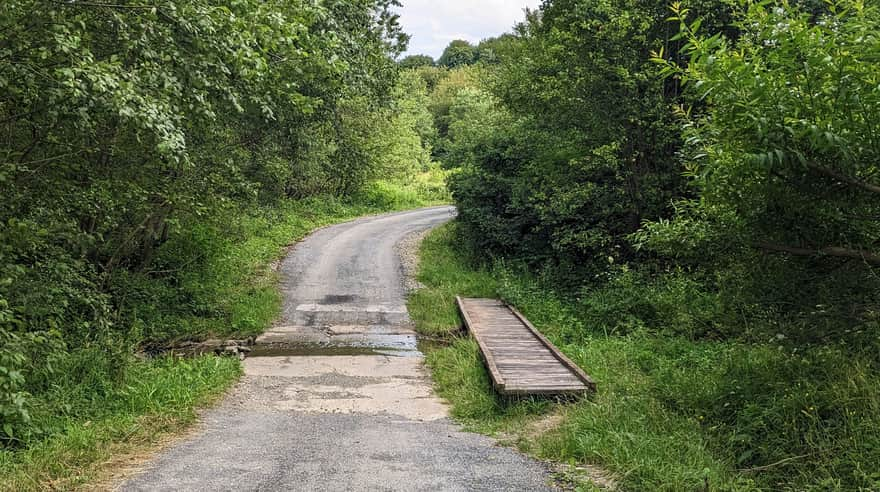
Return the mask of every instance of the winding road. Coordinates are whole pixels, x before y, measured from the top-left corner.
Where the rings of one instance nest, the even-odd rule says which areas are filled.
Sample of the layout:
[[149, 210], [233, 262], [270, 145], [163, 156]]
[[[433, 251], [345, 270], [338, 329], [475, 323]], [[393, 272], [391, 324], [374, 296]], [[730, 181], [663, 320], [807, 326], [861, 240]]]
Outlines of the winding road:
[[318, 230], [295, 247], [280, 267], [285, 306], [280, 324], [260, 337], [253, 355], [244, 361], [244, 377], [220, 405], [203, 413], [201, 429], [166, 450], [118, 488], [129, 491], [152, 490], [300, 490], [371, 491], [375, 490], [526, 491], [551, 490], [549, 473], [543, 465], [480, 435], [463, 432], [448, 418], [446, 405], [433, 393], [407, 312], [404, 270], [398, 251], [399, 243], [453, 218], [453, 207], [436, 207], [368, 217]]

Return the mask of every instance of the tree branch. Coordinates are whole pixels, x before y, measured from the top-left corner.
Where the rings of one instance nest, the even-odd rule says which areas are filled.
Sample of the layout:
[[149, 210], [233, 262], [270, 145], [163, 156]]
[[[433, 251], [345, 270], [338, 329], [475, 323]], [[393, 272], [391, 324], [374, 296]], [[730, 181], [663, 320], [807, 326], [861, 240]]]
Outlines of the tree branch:
[[880, 193], [880, 185], [876, 185], [871, 183], [867, 183], [831, 169], [811, 163], [807, 163], [808, 168], [826, 176], [830, 177], [870, 192], [876, 193]]
[[797, 256], [829, 256], [862, 260], [868, 263], [880, 265], [880, 255], [872, 253], [867, 251], [834, 246], [822, 248], [817, 250], [787, 246], [763, 241], [756, 241], [754, 246], [764, 250], [787, 253]]
[[141, 10], [157, 8], [155, 5], [135, 5], [119, 4], [105, 3], [82, 1], [65, 1], [55, 0], [55, 3], [67, 6], [99, 7], [100, 8], [125, 9], [139, 9]]

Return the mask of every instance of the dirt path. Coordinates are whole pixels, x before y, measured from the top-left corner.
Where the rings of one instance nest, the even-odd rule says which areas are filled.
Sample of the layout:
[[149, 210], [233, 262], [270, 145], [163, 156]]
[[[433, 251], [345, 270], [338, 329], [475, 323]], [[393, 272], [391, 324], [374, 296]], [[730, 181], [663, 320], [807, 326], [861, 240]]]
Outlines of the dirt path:
[[447, 418], [446, 406], [433, 393], [405, 307], [406, 289], [399, 245], [406, 239], [452, 218], [452, 207], [436, 207], [367, 218], [322, 229], [298, 245], [280, 267], [285, 301], [282, 323], [259, 339], [259, 349], [244, 362], [245, 377], [222, 404], [205, 413], [203, 431], [163, 452], [144, 472], [121, 485], [126, 490], [549, 490], [549, 475], [544, 466], [482, 436], [463, 432]]

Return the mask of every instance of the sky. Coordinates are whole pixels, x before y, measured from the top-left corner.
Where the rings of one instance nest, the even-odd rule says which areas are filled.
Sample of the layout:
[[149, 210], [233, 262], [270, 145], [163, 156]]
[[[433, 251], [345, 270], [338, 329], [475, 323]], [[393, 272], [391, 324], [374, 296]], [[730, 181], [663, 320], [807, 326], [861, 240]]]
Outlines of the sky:
[[453, 39], [462, 39], [474, 42], [510, 31], [514, 24], [524, 18], [523, 8], [535, 8], [540, 4], [540, 0], [401, 0], [403, 7], [397, 8], [404, 31], [412, 36], [406, 54], [426, 54], [438, 59], [444, 49]]

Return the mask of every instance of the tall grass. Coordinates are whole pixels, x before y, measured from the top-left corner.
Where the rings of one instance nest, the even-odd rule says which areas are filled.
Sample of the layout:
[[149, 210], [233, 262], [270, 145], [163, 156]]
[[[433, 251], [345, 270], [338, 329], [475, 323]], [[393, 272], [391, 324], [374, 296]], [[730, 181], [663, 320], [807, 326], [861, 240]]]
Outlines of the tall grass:
[[210, 357], [179, 359], [167, 357], [145, 362], [131, 362], [120, 381], [108, 385], [103, 374], [95, 373], [90, 381], [80, 379], [76, 384], [58, 384], [51, 394], [42, 395], [41, 403], [46, 407], [38, 410], [34, 418], [40, 419], [48, 431], [21, 450], [0, 450], [0, 490], [15, 491], [88, 488], [94, 481], [107, 477], [113, 470], [107, 467], [125, 463], [121, 456], [153, 445], [170, 432], [177, 431], [193, 422], [196, 416], [195, 409], [208, 403], [224, 392], [241, 371], [237, 359]]
[[[650, 317], [635, 318], [625, 334], [597, 328], [619, 313], [591, 298], [563, 298], [539, 278], [506, 264], [482, 265], [470, 258], [457, 237], [454, 223], [434, 231], [423, 244], [419, 280], [427, 286], [414, 294], [408, 304], [420, 332], [450, 337], [452, 344], [427, 354], [439, 393], [453, 403], [452, 414], [470, 428], [509, 439], [538, 456], [565, 462], [598, 464], [612, 472], [624, 490], [743, 490], [880, 490], [880, 383], [876, 352], [838, 345], [799, 346], [781, 338], [759, 343], [688, 336], [702, 315], [699, 296], [690, 296], [686, 288], [620, 281], [598, 299], [630, 299], [632, 303], [656, 302], [669, 312], [661, 318], [682, 327], [656, 326]], [[506, 400], [494, 394], [474, 343], [456, 332], [460, 324], [453, 301], [455, 295], [496, 296], [513, 303], [570, 357], [596, 379], [599, 390], [592, 398], [574, 403], [560, 403], [544, 400]], [[552, 414], [561, 417], [557, 426], [546, 429], [535, 425]]]

